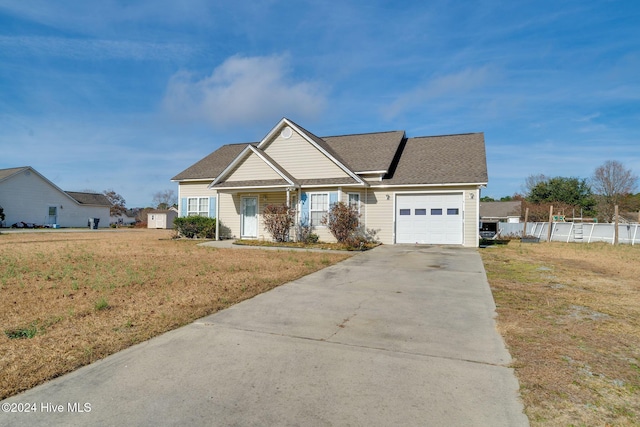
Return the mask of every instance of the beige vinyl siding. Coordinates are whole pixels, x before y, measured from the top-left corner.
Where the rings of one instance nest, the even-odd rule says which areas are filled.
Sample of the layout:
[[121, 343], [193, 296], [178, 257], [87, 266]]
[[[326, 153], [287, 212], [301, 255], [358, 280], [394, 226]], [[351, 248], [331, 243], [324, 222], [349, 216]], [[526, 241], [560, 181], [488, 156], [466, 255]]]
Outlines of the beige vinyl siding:
[[[469, 247], [478, 247], [479, 243], [479, 200], [480, 194], [479, 189], [471, 189], [465, 190], [464, 195], [465, 222], [464, 233], [464, 246]], [[473, 198], [469, 195], [473, 194]]]
[[271, 158], [296, 179], [306, 179], [339, 178], [346, 177], [349, 175], [308, 141], [294, 131], [293, 134], [289, 139], [282, 138], [279, 134], [270, 142], [266, 146], [264, 150]]
[[[241, 205], [239, 196], [235, 194], [219, 193], [218, 196], [218, 210], [220, 223], [220, 227], [224, 226], [230, 229], [230, 237], [235, 238], [239, 238], [240, 234], [240, 211]], [[221, 235], [222, 237], [222, 230]]]
[[[367, 189], [365, 196], [360, 200], [365, 204], [361, 210], [366, 229], [377, 230], [377, 237], [381, 243], [388, 244], [393, 244], [394, 211], [393, 196], [393, 190], [387, 189], [381, 190]], [[386, 195], [391, 197], [387, 200]]]
[[179, 183], [179, 199], [193, 197], [208, 197], [215, 196], [215, 191], [207, 188], [211, 183], [213, 181], [202, 181], [200, 182], [189, 182]]
[[282, 177], [254, 153], [253, 152], [225, 178], [225, 181], [233, 182], [234, 181], [259, 180], [282, 179]]

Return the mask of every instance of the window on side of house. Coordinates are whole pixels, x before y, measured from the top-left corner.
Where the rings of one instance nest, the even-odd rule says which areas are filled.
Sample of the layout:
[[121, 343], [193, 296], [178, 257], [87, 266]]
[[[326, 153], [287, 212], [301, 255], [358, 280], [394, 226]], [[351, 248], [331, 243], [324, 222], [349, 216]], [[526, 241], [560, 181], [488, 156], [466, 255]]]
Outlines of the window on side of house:
[[209, 197], [195, 197], [193, 198], [188, 198], [187, 205], [187, 216], [200, 216], [209, 217]]
[[350, 207], [354, 207], [356, 208], [358, 213], [360, 213], [360, 194], [358, 193], [348, 193], [348, 203]]
[[329, 203], [329, 193], [311, 193], [310, 196], [310, 211], [309, 209], [311, 226], [321, 226], [321, 219], [328, 213]]

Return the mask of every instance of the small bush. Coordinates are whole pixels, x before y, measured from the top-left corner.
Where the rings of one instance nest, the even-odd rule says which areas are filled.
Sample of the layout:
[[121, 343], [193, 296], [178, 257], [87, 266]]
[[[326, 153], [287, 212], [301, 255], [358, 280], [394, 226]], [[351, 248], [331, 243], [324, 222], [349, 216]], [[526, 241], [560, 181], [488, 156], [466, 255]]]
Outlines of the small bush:
[[321, 219], [321, 224], [326, 225], [339, 243], [346, 243], [347, 239], [351, 237], [356, 231], [359, 225], [359, 221], [360, 215], [356, 207], [348, 205], [343, 202], [338, 202], [331, 206], [326, 216]]
[[313, 226], [309, 225], [308, 220], [303, 218], [295, 227], [296, 240], [299, 242], [308, 243], [316, 243], [319, 239], [318, 235], [313, 232]]
[[189, 217], [178, 217], [174, 219], [174, 226], [179, 236], [190, 238], [215, 239], [216, 219], [202, 216], [191, 216]]
[[362, 226], [358, 226], [354, 231], [343, 243], [347, 245], [349, 249], [356, 250], [363, 250], [367, 248], [372, 245], [375, 245], [379, 243], [377, 237], [377, 230], [370, 229], [366, 229]]
[[295, 221], [295, 211], [286, 205], [275, 205], [269, 204], [264, 209], [263, 214], [264, 228], [271, 234], [273, 239], [277, 242], [284, 242], [289, 240], [289, 232]]

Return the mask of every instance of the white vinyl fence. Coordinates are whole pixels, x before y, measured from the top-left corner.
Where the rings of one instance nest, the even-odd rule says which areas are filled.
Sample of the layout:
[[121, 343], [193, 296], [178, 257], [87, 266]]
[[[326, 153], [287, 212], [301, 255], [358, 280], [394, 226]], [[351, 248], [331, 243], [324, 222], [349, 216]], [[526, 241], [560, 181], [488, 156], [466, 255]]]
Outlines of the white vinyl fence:
[[[552, 228], [551, 241], [590, 243], [595, 242], [603, 242], [614, 243], [614, 230], [615, 224], [607, 223], [584, 223], [562, 222], [552, 222]], [[621, 244], [640, 244], [640, 224], [635, 223], [633, 224], [618, 224], [618, 242]], [[527, 235], [538, 237], [542, 241], [547, 241], [549, 222], [531, 222], [527, 224]], [[499, 236], [515, 236], [522, 237], [524, 225], [524, 223], [498, 223]]]

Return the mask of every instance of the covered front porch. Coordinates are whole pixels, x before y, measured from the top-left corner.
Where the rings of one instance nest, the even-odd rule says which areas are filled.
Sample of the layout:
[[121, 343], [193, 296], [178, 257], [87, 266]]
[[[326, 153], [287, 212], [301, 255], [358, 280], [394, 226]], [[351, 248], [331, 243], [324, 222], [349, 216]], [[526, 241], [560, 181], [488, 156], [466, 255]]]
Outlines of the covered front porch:
[[267, 205], [286, 205], [294, 211], [294, 224], [291, 228], [289, 235], [289, 240], [294, 241], [298, 238], [296, 230], [299, 226], [311, 226], [313, 231], [321, 241], [331, 242], [336, 241], [326, 226], [321, 225], [320, 220], [328, 212], [330, 205], [341, 200], [342, 190], [334, 187], [297, 188], [291, 187], [284, 188], [259, 188], [217, 189], [217, 228], [222, 226], [228, 229], [229, 236], [221, 235], [218, 228], [216, 236], [245, 239], [271, 240], [272, 236], [265, 228], [263, 211]]

